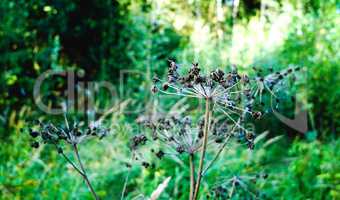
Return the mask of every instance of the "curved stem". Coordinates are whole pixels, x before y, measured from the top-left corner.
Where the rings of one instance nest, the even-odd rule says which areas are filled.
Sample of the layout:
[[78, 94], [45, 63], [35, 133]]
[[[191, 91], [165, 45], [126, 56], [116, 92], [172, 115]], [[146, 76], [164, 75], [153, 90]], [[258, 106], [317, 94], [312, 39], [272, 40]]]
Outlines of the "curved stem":
[[198, 195], [201, 182], [202, 174], [202, 173], [204, 162], [206, 151], [208, 139], [208, 135], [210, 119], [211, 112], [210, 109], [210, 99], [208, 98], [206, 98], [205, 107], [205, 113], [204, 132], [202, 149], [201, 154], [197, 176], [197, 182], [195, 186], [194, 197], [193, 195], [193, 200], [196, 200]]
[[74, 144], [73, 147], [75, 154], [81, 169], [83, 174], [83, 176], [82, 176], [84, 179], [94, 198], [97, 200], [99, 200], [99, 198], [96, 193], [92, 185], [91, 184], [90, 180], [88, 178], [87, 174], [83, 165], [80, 158], [77, 146], [78, 145]]

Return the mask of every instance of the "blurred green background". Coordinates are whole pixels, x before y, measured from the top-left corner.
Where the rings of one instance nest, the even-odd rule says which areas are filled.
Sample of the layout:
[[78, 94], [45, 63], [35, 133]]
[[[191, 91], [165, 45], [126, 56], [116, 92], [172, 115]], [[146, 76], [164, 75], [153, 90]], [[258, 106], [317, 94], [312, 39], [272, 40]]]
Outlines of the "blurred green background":
[[[204, 192], [220, 177], [251, 174], [264, 171], [269, 174], [269, 179], [255, 186], [264, 194], [263, 199], [340, 199], [340, 94], [340, 2], [336, 0], [251, 0], [247, 1], [239, 0], [92, 0], [86, 1], [50, 0], [1, 0], [0, 5], [0, 130], [0, 199], [92, 199], [83, 181], [48, 145], [32, 151], [29, 136], [20, 132], [25, 125], [25, 119], [48, 119], [52, 118], [38, 109], [33, 100], [33, 85], [37, 77], [48, 69], [59, 71], [71, 68], [84, 74], [83, 81], [109, 81], [117, 87], [116, 106], [129, 101], [128, 106], [121, 106], [120, 111], [108, 117], [108, 126], [115, 126], [115, 133], [104, 140], [83, 143], [80, 150], [95, 188], [102, 199], [119, 199], [127, 169], [124, 164], [129, 161], [128, 139], [138, 131], [134, 126], [136, 115], [123, 110], [146, 112], [153, 100], [149, 89], [152, 73], [165, 73], [168, 58], [174, 58], [182, 65], [187, 65], [196, 60], [205, 70], [220, 67], [226, 69], [233, 63], [249, 74], [251, 66], [272, 67], [276, 70], [284, 69], [291, 65], [305, 67], [294, 87], [290, 87], [290, 93], [296, 94], [298, 100], [303, 103], [308, 112], [308, 133], [302, 134], [284, 125], [273, 115], [267, 115], [257, 126], [258, 133], [269, 131], [252, 152], [240, 147], [231, 147], [215, 165], [203, 184]], [[134, 166], [127, 187], [127, 200], [148, 195], [168, 176], [172, 177], [170, 184], [162, 194], [161, 199], [188, 199], [189, 174], [184, 167], [173, 161], [164, 159], [152, 170]], [[67, 86], [66, 80], [60, 77], [48, 80], [41, 91], [51, 106], [56, 104], [66, 95], [62, 92]], [[288, 101], [279, 109], [285, 116], [293, 116], [294, 105]], [[107, 97], [102, 95], [95, 99], [98, 104], [107, 105]], [[120, 70], [136, 71], [122, 78]], [[166, 107], [171, 99], [159, 106]], [[234, 199], [244, 199], [236, 195]]]

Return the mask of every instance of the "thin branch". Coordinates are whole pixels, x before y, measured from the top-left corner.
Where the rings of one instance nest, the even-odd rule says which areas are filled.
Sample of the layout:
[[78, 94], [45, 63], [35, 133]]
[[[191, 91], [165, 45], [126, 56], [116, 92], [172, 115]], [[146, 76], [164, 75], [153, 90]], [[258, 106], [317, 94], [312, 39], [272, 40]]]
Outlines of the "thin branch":
[[61, 153], [62, 155], [68, 163], [70, 163], [75, 170], [82, 176], [84, 177], [85, 176], [84, 173], [71, 161], [63, 152]]
[[83, 173], [83, 177], [94, 198], [97, 200], [99, 200], [99, 198], [96, 193], [88, 178], [87, 174], [83, 165], [80, 158], [77, 146], [78, 145], [74, 144], [73, 147], [75, 154], [81, 169]]
[[[129, 166], [129, 169], [125, 178], [124, 184], [123, 187], [121, 194], [121, 200], [125, 199], [124, 198], [124, 196], [126, 189], [129, 177], [131, 172], [132, 166]], [[131, 159], [131, 164], [134, 159], [135, 155], [135, 154], [133, 151]]]
[[[84, 174], [71, 160], [67, 157], [63, 151], [60, 152], [60, 153], [69, 164], [71, 164], [72, 167], [82, 176], [84, 176]], [[56, 143], [53, 143], [57, 150], [58, 150], [58, 147]]]
[[233, 179], [232, 187], [229, 194], [229, 198], [231, 198], [234, 192], [237, 179], [236, 178], [235, 176]]
[[216, 161], [226, 146], [231, 136], [229, 134], [228, 137], [227, 136], [226, 140], [219, 149], [217, 153], [213, 159], [213, 160], [210, 161], [205, 169], [203, 170], [202, 175], [203, 177], [212, 165], [215, 161], [216, 163]]

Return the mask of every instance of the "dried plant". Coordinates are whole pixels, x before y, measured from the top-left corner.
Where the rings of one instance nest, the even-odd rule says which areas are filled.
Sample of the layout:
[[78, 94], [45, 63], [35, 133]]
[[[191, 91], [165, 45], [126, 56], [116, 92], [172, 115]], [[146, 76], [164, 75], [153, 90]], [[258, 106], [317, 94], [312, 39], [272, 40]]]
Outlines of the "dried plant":
[[[71, 127], [65, 113], [64, 117], [65, 121], [62, 125], [54, 125], [53, 123], [49, 122], [46, 123], [41, 121], [37, 121], [32, 123], [28, 130], [29, 133], [32, 138], [31, 146], [38, 149], [41, 144], [52, 145], [57, 152], [73, 167], [84, 180], [91, 193], [95, 199], [99, 199], [85, 169], [84, 165], [81, 159], [79, 152], [79, 144], [88, 139], [97, 138], [101, 139], [109, 134], [110, 130], [106, 128], [101, 124], [101, 120], [96, 121], [91, 123], [87, 126], [84, 125], [84, 123], [74, 123]], [[73, 151], [76, 162], [69, 158], [65, 153], [66, 146], [70, 146]]]
[[245, 199], [259, 199], [259, 198], [264, 195], [255, 189], [257, 188], [250, 187], [255, 183], [261, 181], [262, 181], [268, 178], [268, 174], [261, 173], [253, 176], [233, 176], [232, 178], [228, 178], [219, 180], [219, 182], [212, 186], [212, 190], [210, 194], [206, 196], [209, 198], [207, 199], [229, 199], [233, 197], [237, 192], [237, 195], [243, 195], [238, 197]]
[[[263, 94], [268, 93], [275, 101], [277, 105], [280, 100], [276, 93], [283, 84], [286, 77], [294, 72], [299, 70], [299, 68], [292, 68], [274, 73], [271, 68], [268, 75], [262, 75], [262, 69], [253, 68], [255, 69], [257, 76], [252, 78], [245, 74], [240, 74], [235, 66], [232, 67], [231, 71], [226, 73], [220, 69], [214, 70], [208, 75], [202, 74], [198, 64], [195, 62], [187, 73], [181, 73], [178, 65], [174, 61], [170, 60], [166, 82], [157, 77], [153, 77], [154, 84], [150, 90], [154, 93], [158, 93], [183, 97], [194, 98], [203, 100], [204, 104], [204, 115], [199, 119], [193, 120], [190, 116], [186, 116], [173, 114], [166, 116], [152, 116], [139, 121], [141, 123], [151, 130], [151, 139], [144, 133], [133, 137], [131, 143], [131, 148], [136, 155], [136, 159], [140, 161], [143, 166], [147, 168], [153, 165], [148, 162], [144, 161], [144, 154], [137, 151], [141, 146], [145, 145], [148, 140], [157, 141], [162, 144], [165, 150], [151, 150], [156, 157], [160, 159], [165, 156], [177, 157], [183, 155], [188, 155], [189, 159], [190, 177], [190, 200], [196, 200], [199, 194], [202, 178], [218, 158], [223, 150], [232, 139], [244, 144], [250, 149], [254, 148], [255, 131], [247, 126], [247, 122], [253, 119], [257, 120], [261, 118], [265, 112], [265, 103]], [[210, 146], [218, 148], [213, 159], [207, 163], [206, 157], [207, 151]], [[199, 155], [198, 166], [195, 160]]]

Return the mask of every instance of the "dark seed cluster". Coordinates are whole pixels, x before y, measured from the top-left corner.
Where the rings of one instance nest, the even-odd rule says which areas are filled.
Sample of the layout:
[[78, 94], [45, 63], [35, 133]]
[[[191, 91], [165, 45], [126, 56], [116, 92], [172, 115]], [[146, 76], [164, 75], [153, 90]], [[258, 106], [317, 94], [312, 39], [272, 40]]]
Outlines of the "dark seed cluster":
[[[169, 60], [169, 64], [167, 78], [165, 82], [155, 76], [154, 81], [153, 92], [160, 92], [164, 94], [188, 97], [208, 99], [213, 102], [213, 110], [222, 114], [227, 117], [222, 127], [218, 128], [217, 124], [210, 128], [215, 143], [223, 143], [227, 136], [235, 136], [239, 142], [246, 144], [249, 149], [254, 149], [254, 145], [255, 133], [247, 129], [245, 125], [246, 121], [250, 119], [260, 120], [267, 111], [264, 108], [265, 104], [263, 95], [268, 93], [270, 97], [274, 97], [277, 104], [281, 101], [275, 94], [275, 89], [278, 89], [288, 75], [294, 76], [294, 72], [300, 71], [300, 67], [286, 69], [279, 72], [274, 72], [273, 68], [269, 68], [269, 73], [265, 74], [263, 69], [253, 67], [256, 77], [250, 77], [246, 74], [239, 73], [236, 66], [232, 66], [230, 71], [226, 72], [220, 69], [213, 70], [207, 75], [203, 75], [198, 63], [194, 63], [186, 74], [179, 73], [179, 66], [173, 60]], [[160, 119], [156, 122], [146, 122], [145, 125], [151, 129], [155, 140], [161, 136], [161, 140], [170, 144], [180, 154], [184, 152], [191, 153], [201, 146], [200, 140], [203, 136], [204, 120], [197, 121], [197, 126], [186, 126], [181, 120], [175, 119]], [[213, 138], [210, 135], [209, 139]]]
[[[86, 127], [83, 122], [79, 123], [74, 123], [71, 127], [65, 113], [64, 118], [65, 122], [58, 126], [50, 122], [43, 122], [38, 120], [33, 122], [29, 122], [29, 127], [22, 128], [21, 132], [27, 132], [31, 137], [31, 148], [38, 148], [42, 144], [47, 144], [52, 145], [59, 155], [83, 178], [91, 193], [95, 199], [99, 199], [90, 181], [86, 172], [82, 161], [79, 152], [79, 145], [82, 141], [86, 140], [91, 137], [101, 139], [109, 134], [110, 130], [104, 127], [101, 123], [101, 119], [97, 121], [91, 123]], [[69, 145], [75, 154], [74, 159], [70, 158], [64, 151], [65, 144]]]
[[140, 146], [145, 145], [146, 141], [147, 141], [147, 137], [145, 135], [142, 134], [134, 136], [131, 140], [131, 148], [134, 149], [138, 148]]
[[249, 116], [259, 120], [262, 117], [265, 104], [263, 100], [263, 94], [267, 93], [272, 97], [274, 97], [277, 104], [281, 101], [279, 99], [275, 94], [275, 89], [278, 89], [288, 75], [294, 76], [294, 72], [300, 71], [300, 67], [291, 68], [278, 72], [273, 72], [272, 68], [269, 69], [269, 73], [265, 74], [263, 70], [258, 68], [253, 68], [256, 73], [256, 77], [250, 77], [246, 74], [239, 73], [236, 66], [232, 66], [230, 72], [225, 72], [221, 69], [217, 69], [210, 72], [209, 75], [204, 75], [199, 67], [198, 63], [193, 63], [187, 74], [180, 74], [178, 65], [173, 60], [169, 60], [169, 65], [168, 69], [167, 80], [163, 81], [155, 76], [153, 79], [154, 84], [151, 89], [155, 93], [159, 92], [164, 94], [181, 96], [186, 97], [210, 99], [215, 104], [214, 108], [230, 115], [236, 114], [244, 117]]
[[32, 123], [30, 128], [28, 128], [28, 132], [32, 139], [31, 147], [38, 148], [42, 144], [52, 144], [56, 146], [58, 153], [62, 153], [62, 151], [60, 143], [63, 142], [73, 145], [79, 144], [81, 142], [90, 137], [96, 137], [100, 139], [104, 138], [108, 134], [110, 130], [104, 127], [100, 124], [98, 122], [92, 123], [88, 126], [84, 128], [80, 125], [75, 122], [72, 127], [68, 127], [64, 125], [60, 126], [57, 126], [50, 122], [46, 123], [40, 121], [36, 121]]
[[[170, 116], [166, 117], [160, 117], [155, 120], [147, 120], [139, 121], [139, 123], [151, 131], [152, 143], [161, 143], [168, 150], [168, 154], [161, 150], [156, 152], [152, 150], [156, 157], [160, 159], [167, 155], [172, 155], [193, 154], [199, 151], [203, 143], [202, 139], [203, 135], [204, 121], [203, 119], [193, 121], [189, 116], [182, 117], [180, 116]], [[211, 130], [211, 134], [208, 136], [209, 146], [215, 146], [217, 147], [222, 144], [229, 141], [229, 139], [239, 140], [239, 142], [247, 144], [249, 148], [253, 148], [254, 144], [255, 133], [249, 130], [245, 131], [241, 129], [231, 122], [223, 120], [212, 120], [209, 126]], [[132, 149], [137, 149], [138, 146], [143, 146], [148, 139], [146, 135], [142, 134], [135, 136], [131, 139]]]

